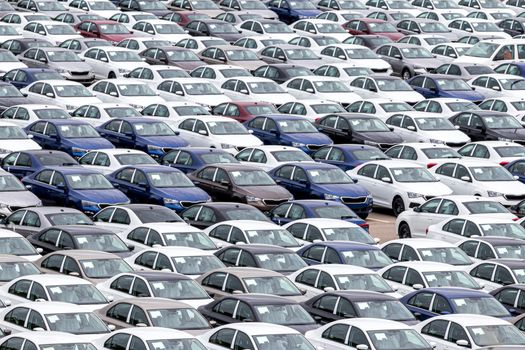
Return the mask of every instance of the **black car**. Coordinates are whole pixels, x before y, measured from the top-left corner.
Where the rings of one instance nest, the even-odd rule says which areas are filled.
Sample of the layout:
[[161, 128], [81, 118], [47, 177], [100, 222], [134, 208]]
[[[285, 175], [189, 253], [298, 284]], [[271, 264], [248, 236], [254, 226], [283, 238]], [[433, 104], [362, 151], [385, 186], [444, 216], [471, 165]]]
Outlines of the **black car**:
[[490, 294], [496, 298], [512, 315], [517, 315], [525, 313], [525, 300], [522, 296], [525, 292], [525, 284], [512, 284], [501, 287], [490, 292]]
[[292, 78], [303, 76], [314, 75], [314, 73], [308, 68], [301, 66], [290, 64], [270, 64], [259, 67], [252, 73], [256, 77], [260, 77], [270, 79], [279, 84], [281, 84]]
[[0, 113], [4, 111], [8, 108], [15, 105], [30, 104], [37, 103], [34, 101], [23, 94], [14, 86], [8, 83], [4, 82], [0, 82]]
[[346, 143], [363, 144], [371, 145], [379, 148], [385, 150], [399, 143], [403, 143], [403, 139], [397, 134], [393, 132], [391, 128], [378, 118], [372, 115], [349, 113], [341, 113], [339, 114], [332, 114], [316, 120], [315, 123], [319, 130], [330, 137], [336, 144]]
[[262, 322], [283, 325], [290, 327], [302, 333], [317, 328], [318, 326], [315, 321], [304, 309], [300, 304], [283, 297], [271, 295], [260, 295], [248, 294], [246, 295], [236, 295], [228, 296], [203, 306], [198, 307], [198, 311], [209, 321], [215, 321], [217, 325], [222, 325], [240, 322]]
[[481, 110], [482, 111], [467, 111], [456, 114], [449, 119], [453, 124], [458, 126], [460, 130], [469, 136], [472, 141], [485, 141], [506, 139], [504, 140], [525, 144], [525, 130], [522, 125], [518, 122], [516, 118], [507, 113]]
[[398, 321], [410, 325], [414, 325], [419, 322], [409, 310], [396, 298], [382, 293], [371, 291], [356, 291], [345, 290], [343, 291], [329, 291], [314, 297], [300, 304], [311, 314], [318, 323], [325, 324], [338, 320], [348, 318], [374, 318]]
[[131, 255], [131, 251], [134, 250], [134, 246], [128, 246], [114, 233], [104, 229], [94, 226], [76, 225], [56, 226], [48, 228], [27, 237], [30, 243], [37, 248], [42, 248], [44, 254], [61, 250], [77, 249], [101, 251], [115, 254], [124, 257]]
[[230, 202], [211, 202], [213, 203], [199, 204], [191, 206], [179, 214], [187, 223], [200, 229], [204, 229], [219, 222], [231, 220], [252, 220], [269, 222], [270, 220], [258, 209], [250, 205], [246, 204]]
[[190, 35], [195, 36], [207, 36], [218, 37], [223, 39], [228, 42], [234, 42], [242, 37], [247, 35], [242, 33], [231, 24], [220, 20], [212, 19], [207, 20], [196, 20], [192, 21], [186, 25], [186, 29]]
[[17, 55], [26, 50], [30, 48], [37, 47], [53, 47], [53, 44], [48, 41], [43, 39], [33, 38], [19, 38], [15, 39], [11, 39], [4, 42], [0, 45], [1, 48], [11, 51], [13, 54]]
[[307, 266], [303, 259], [293, 251], [286, 248], [276, 246], [251, 244], [249, 245], [234, 245], [225, 247], [214, 253], [226, 266], [247, 267], [256, 267], [270, 270], [284, 274], [289, 274]]

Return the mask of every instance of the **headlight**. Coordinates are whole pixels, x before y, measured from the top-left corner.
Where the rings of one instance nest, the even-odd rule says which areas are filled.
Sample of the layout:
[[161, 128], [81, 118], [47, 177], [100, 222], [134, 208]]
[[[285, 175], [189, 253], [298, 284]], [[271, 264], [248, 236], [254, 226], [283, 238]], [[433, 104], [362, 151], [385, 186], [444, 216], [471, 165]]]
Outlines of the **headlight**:
[[179, 204], [179, 201], [174, 199], [168, 198], [163, 198], [163, 202], [166, 204]]
[[162, 151], [162, 147], [152, 145], [148, 145], [147, 148], [150, 151]]
[[130, 103], [129, 105], [134, 108], [136, 109], [140, 109], [140, 110], [144, 108], [144, 106], [133, 104]]
[[252, 196], [246, 196], [246, 201], [249, 202], [256, 202], [261, 201], [261, 198], [256, 197]]
[[364, 143], [366, 145], [370, 145], [376, 147], [378, 147], [378, 143], [377, 142], [369, 141], [365, 140]]
[[71, 105], [66, 105], [66, 110], [73, 110], [77, 109], [77, 106]]
[[123, 74], [128, 73], [131, 71], [126, 69], [120, 68], [118, 68], [118, 72]]
[[512, 140], [507, 138], [499, 137], [498, 138], [499, 141], [503, 141], [512, 142]]
[[446, 143], [442, 140], [434, 139], [430, 139], [429, 141], [430, 143], [439, 144], [444, 144]]
[[221, 148], [226, 149], [235, 148], [235, 146], [231, 144], [225, 144], [221, 143]]
[[303, 147], [307, 145], [304, 143], [292, 142], [292, 146], [295, 147]]
[[59, 73], [68, 73], [68, 71], [64, 69], [57, 69], [55, 70]]
[[72, 147], [72, 153], [86, 153], [90, 150], [80, 148]]
[[92, 201], [88, 201], [82, 200], [81, 202], [81, 206], [84, 207], [98, 207], [98, 203]]
[[412, 192], [407, 192], [408, 199], [409, 198], [418, 198], [423, 197], [423, 195], [418, 193]]
[[4, 203], [0, 203], [0, 209], [4, 209], [8, 208], [8, 205]]
[[324, 198], [327, 200], [336, 200], [340, 199], [340, 196], [335, 195], [331, 194], [324, 194]]
[[488, 196], [491, 197], [497, 197], [504, 196], [504, 194], [499, 192], [491, 191], [487, 191]]

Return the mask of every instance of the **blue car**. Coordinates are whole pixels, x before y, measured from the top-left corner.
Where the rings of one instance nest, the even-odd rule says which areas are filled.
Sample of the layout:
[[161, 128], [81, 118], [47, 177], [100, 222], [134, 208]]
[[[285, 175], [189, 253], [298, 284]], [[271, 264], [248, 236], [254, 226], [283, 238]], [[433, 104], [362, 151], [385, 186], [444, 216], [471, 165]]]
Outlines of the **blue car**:
[[19, 151], [13, 152], [4, 157], [0, 166], [5, 170], [11, 173], [20, 179], [33, 173], [45, 167], [54, 166], [65, 166], [78, 165], [78, 163], [75, 159], [65, 152], [52, 150], [30, 150], [26, 151]]
[[525, 183], [525, 158], [521, 158], [523, 159], [519, 159], [506, 163], [508, 164], [504, 164], [504, 167], [514, 176], [518, 176], [518, 180], [523, 183]]
[[110, 182], [99, 172], [76, 166], [69, 167], [50, 167], [44, 168], [22, 179], [22, 181], [30, 190], [33, 193], [42, 200], [43, 205], [51, 205], [73, 207], [89, 215], [93, 215], [105, 207], [111, 205], [129, 204], [129, 198], [120, 191], [114, 188]]
[[44, 149], [49, 149], [63, 151], [78, 159], [90, 150], [114, 148], [113, 144], [104, 138], [87, 122], [71, 119], [53, 119], [51, 120], [39, 120], [27, 126], [24, 130], [29, 134], [33, 135], [33, 140], [39, 144]]
[[2, 80], [11, 84], [19, 89], [26, 87], [32, 83], [36, 81], [43, 80], [62, 80], [64, 79], [59, 73], [52, 69], [38, 68], [19, 68], [8, 71], [2, 78]]
[[289, 163], [280, 166], [270, 171], [269, 173], [279, 185], [283, 186], [293, 195], [295, 199], [320, 199], [331, 200], [341, 202], [349, 207], [362, 218], [365, 219], [371, 210], [373, 202], [372, 197], [366, 189], [356, 183], [342, 170], [336, 166], [330, 164], [316, 163]]
[[497, 66], [494, 70], [496, 73], [503, 74], [515, 75], [518, 76], [525, 77], [525, 63], [521, 62], [511, 62], [509, 63], [503, 63]]
[[195, 204], [211, 201], [210, 196], [204, 191], [194, 185], [190, 179], [180, 170], [159, 165], [144, 165], [142, 166], [130, 166], [124, 167], [112, 173], [107, 176], [110, 182], [117, 188], [124, 193], [135, 203], [147, 203], [163, 205], [176, 211], [181, 211]]
[[256, 117], [244, 123], [246, 128], [253, 131], [253, 135], [257, 137], [267, 145], [275, 145], [292, 146], [300, 149], [306, 153], [310, 153], [322, 146], [330, 145], [334, 142], [324, 134], [319, 132], [315, 126], [307, 119], [303, 117], [287, 115], [268, 115]]
[[173, 149], [176, 148], [188, 146], [188, 142], [178, 136], [180, 134], [174, 131], [165, 123], [154, 118], [144, 118], [133, 117], [129, 118], [115, 118], [97, 127], [98, 132], [118, 148], [131, 148], [141, 150], [147, 153], [154, 158], [158, 159]]
[[296, 1], [288, 0], [270, 0], [267, 4], [268, 8], [273, 11], [279, 16], [279, 20], [287, 24], [290, 24], [300, 19], [313, 18], [323, 12], [318, 9], [308, 0], [300, 0]]
[[278, 224], [283, 225], [298, 219], [315, 218], [323, 218], [344, 220], [358, 225], [366, 230], [369, 230], [369, 225], [347, 206], [340, 202], [321, 200], [293, 200], [281, 204], [270, 211], [268, 215], [273, 222]]
[[400, 300], [414, 315], [418, 319], [422, 321], [439, 315], [460, 313], [463, 314], [477, 314], [497, 317], [510, 320], [512, 316], [509, 312], [498, 300], [488, 293], [483, 291], [464, 288], [438, 287], [417, 290], [402, 297]]
[[379, 247], [368, 244], [355, 242], [333, 241], [326, 241], [309, 244], [303, 247], [296, 252], [308, 265], [327, 264], [344, 264], [358, 266], [368, 268], [373, 270], [377, 270], [394, 263]]
[[159, 161], [160, 164], [175, 168], [185, 173], [190, 173], [208, 164], [223, 163], [239, 163], [239, 161], [230, 153], [220, 149], [201, 147], [185, 147], [181, 148], [175, 149], [164, 155]]
[[426, 98], [455, 98], [468, 100], [477, 103], [479, 103], [485, 99], [485, 96], [474, 90], [459, 76], [444, 75], [438, 74], [422, 74], [414, 77], [408, 80], [409, 85], [417, 92], [421, 94]]
[[370, 145], [348, 144], [339, 144], [335, 145], [325, 146], [314, 152], [311, 156], [313, 159], [319, 162], [330, 164], [337, 166], [344, 171], [351, 170], [357, 166], [369, 161], [382, 160], [390, 159], [391, 158], [378, 148]]

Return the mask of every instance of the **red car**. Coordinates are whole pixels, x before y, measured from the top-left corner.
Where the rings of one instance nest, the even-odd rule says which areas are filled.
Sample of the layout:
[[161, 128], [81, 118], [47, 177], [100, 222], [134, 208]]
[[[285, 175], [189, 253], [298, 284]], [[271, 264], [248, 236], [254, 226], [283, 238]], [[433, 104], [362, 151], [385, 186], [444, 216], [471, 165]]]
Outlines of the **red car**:
[[78, 30], [83, 37], [92, 38], [99, 38], [107, 40], [115, 44], [127, 38], [133, 37], [133, 32], [131, 32], [123, 25], [114, 21], [108, 20], [87, 20], [79, 23], [74, 27]]
[[190, 22], [194, 20], [209, 19], [211, 18], [207, 15], [199, 12], [191, 11], [178, 11], [162, 16], [161, 19], [177, 23], [182, 27], [184, 27]]
[[240, 122], [244, 122], [252, 119], [257, 116], [261, 115], [274, 114], [280, 114], [273, 104], [269, 103], [261, 102], [227, 102], [218, 105], [212, 109], [212, 115], [217, 115], [229, 117], [236, 120]]
[[405, 36], [393, 25], [383, 20], [378, 19], [366, 18], [352, 20], [344, 24], [343, 23], [343, 28], [347, 30], [350, 34], [355, 35], [379, 35], [387, 37], [394, 41], [398, 40]]

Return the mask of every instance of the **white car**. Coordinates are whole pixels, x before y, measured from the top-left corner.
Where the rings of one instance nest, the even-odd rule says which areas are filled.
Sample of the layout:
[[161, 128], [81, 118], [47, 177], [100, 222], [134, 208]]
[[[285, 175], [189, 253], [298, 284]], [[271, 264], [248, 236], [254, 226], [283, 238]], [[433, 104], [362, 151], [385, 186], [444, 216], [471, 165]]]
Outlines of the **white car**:
[[410, 105], [405, 102], [398, 101], [394, 101], [390, 99], [376, 98], [371, 99], [362, 99], [352, 103], [345, 109], [349, 112], [354, 113], [361, 113], [372, 114], [384, 121], [394, 114], [406, 112], [410, 112], [414, 110]]
[[151, 156], [141, 150], [117, 148], [115, 149], [101, 149], [90, 151], [88, 152], [79, 159], [79, 164], [83, 167], [95, 170], [105, 175], [107, 175], [125, 166], [134, 165], [159, 165]]
[[36, 346], [32, 349], [76, 349], [95, 350], [94, 343], [82, 340], [79, 340], [77, 336], [62, 332], [53, 331], [41, 332], [25, 331], [23, 332], [17, 333], [4, 337], [0, 341], [0, 347], [7, 347], [14, 343], [19, 344], [26, 343], [28, 349], [31, 349], [31, 345]]
[[490, 197], [507, 206], [515, 205], [525, 198], [525, 184], [520, 182], [506, 169], [498, 164], [482, 160], [462, 158], [463, 159], [453, 159], [445, 161], [429, 170], [439, 177], [442, 183], [451, 188], [454, 194], [461, 195], [470, 195]]
[[[335, 22], [339, 23], [341, 25], [351, 20], [363, 18], [363, 13], [356, 11], [352, 11], [352, 7], [347, 10], [336, 9], [332, 10], [325, 10], [315, 18], [324, 19]], [[364, 10], [368, 10], [366, 6], [362, 5]]]
[[364, 99], [371, 99], [384, 98], [396, 101], [400, 101], [412, 104], [422, 101], [424, 98], [421, 94], [413, 90], [413, 89], [407, 82], [400, 78], [388, 76], [357, 76], [349, 84], [353, 92], [359, 95]]
[[142, 116], [136, 109], [129, 105], [117, 103], [102, 103], [94, 105], [83, 105], [74, 110], [71, 114], [72, 117], [86, 122], [94, 126], [98, 126], [113, 118], [140, 117]]
[[486, 236], [482, 237], [471, 237], [458, 242], [456, 245], [464, 251], [473, 261], [478, 262], [490, 259], [520, 259], [523, 257], [525, 250], [525, 241], [520, 239], [495, 236]]
[[231, 340], [232, 345], [235, 345], [237, 349], [257, 349], [261, 350], [266, 349], [291, 349], [312, 350], [314, 348], [302, 334], [291, 328], [284, 326], [275, 324], [255, 322], [241, 322], [229, 324], [213, 329], [198, 337], [208, 350], [225, 350], [224, 343], [218, 344], [217, 338], [222, 337], [222, 334], [234, 335], [235, 341]]
[[141, 112], [142, 115], [146, 116], [162, 118], [166, 118], [176, 120], [182, 117], [191, 116], [209, 116], [210, 114], [209, 110], [205, 107], [200, 104], [188, 102], [183, 102], [172, 101], [166, 102], [153, 104], [146, 106]]
[[393, 210], [396, 217], [408, 208], [416, 207], [424, 203], [426, 199], [438, 196], [444, 196], [452, 194], [452, 190], [444, 184], [440, 183], [438, 179], [423, 166], [402, 160], [381, 160], [379, 161], [373, 161], [362, 164], [347, 172], [353, 178], [357, 179], [360, 185], [367, 189], [373, 197], [375, 206], [385, 207]]
[[462, 196], [454, 195], [429, 199], [429, 200], [420, 206], [404, 212], [397, 217], [395, 226], [400, 238], [421, 237], [426, 238], [426, 229], [431, 225], [437, 224], [447, 219], [455, 217], [459, 215], [469, 215], [472, 217], [487, 216], [495, 219], [508, 220], [516, 219], [515, 215], [511, 213], [497, 201], [493, 199], [476, 196]]
[[208, 80], [200, 78], [179, 78], [175, 79], [170, 79], [162, 81], [157, 88], [157, 93], [167, 101], [173, 101], [197, 103], [204, 106], [212, 107], [225, 102], [231, 102], [231, 98], [225, 95], [213, 84], [208, 81]]
[[463, 18], [464, 17], [464, 13], [460, 10], [459, 12], [455, 10], [451, 9], [452, 10], [440, 11], [425, 11], [418, 15], [417, 18], [432, 19], [439, 22], [444, 24], [447, 25], [452, 21], [459, 18]]
[[271, 36], [272, 38], [281, 39], [287, 42], [292, 39], [296, 35], [294, 31], [288, 26], [284, 22], [271, 20], [261, 19], [249, 19], [234, 26], [241, 33], [247, 36], [256, 36], [260, 35]]
[[489, 292], [507, 285], [521, 284], [525, 283], [525, 263], [523, 259], [499, 259], [491, 259], [478, 262], [470, 267], [467, 271], [480, 285], [484, 285], [484, 289]]
[[8, 12], [3, 14], [0, 20], [2, 22], [8, 23], [19, 32], [23, 29], [28, 22], [37, 21], [50, 21], [53, 19], [47, 15], [41, 13], [33, 12], [25, 12], [18, 11], [14, 12]]
[[73, 39], [81, 39], [82, 36], [76, 32], [72, 26], [68, 24], [54, 21], [32, 21], [27, 23], [24, 27], [22, 31], [22, 35], [26, 38], [33, 38], [46, 40], [50, 42], [55, 45], [59, 45], [61, 43], [66, 40]]
[[175, 46], [185, 48], [191, 50], [196, 53], [199, 53], [207, 48], [211, 46], [219, 46], [230, 45], [228, 42], [221, 38], [208, 36], [197, 36], [192, 38], [183, 39], [176, 43]]
[[250, 36], [241, 38], [234, 42], [233, 45], [249, 49], [253, 51], [253, 52], [257, 52], [268, 46], [273, 45], [284, 45], [288, 43], [280, 38], [275, 38], [270, 35], [258, 35], [256, 36]]
[[40, 150], [41, 148], [36, 142], [32, 140], [32, 136], [26, 134], [26, 133], [21, 127], [10, 121], [6, 122], [0, 120], [0, 158], [4, 157], [8, 154], [14, 151], [33, 150]]
[[195, 279], [204, 273], [214, 269], [225, 267], [223, 263], [211, 252], [194, 248], [175, 246], [149, 247], [130, 256], [124, 259], [131, 267], [138, 271], [149, 271], [160, 270], [177, 272]]
[[457, 151], [464, 157], [478, 158], [505, 165], [508, 163], [525, 157], [525, 146], [514, 142], [502, 141], [481, 141], [470, 143], [464, 146]]
[[445, 159], [457, 158], [461, 158], [461, 155], [457, 153], [454, 149], [446, 145], [433, 143], [405, 143], [394, 146], [385, 151], [386, 155], [394, 159], [399, 159], [414, 162], [420, 165], [425, 166], [429, 169]]
[[332, 37], [336, 39], [341, 42], [351, 36], [347, 31], [342, 28], [341, 24], [328, 20], [315, 18], [316, 19], [305, 19], [297, 21], [289, 26], [299, 35], [312, 36], [322, 35]]
[[[27, 68], [27, 65], [19, 61], [19, 59], [11, 52], [6, 51], [2, 51], [1, 53], [0, 51], [0, 61], [1, 65], [0, 74], [2, 77], [5, 73], [15, 69]], [[4, 46], [1, 47], [4, 48]]]
[[507, 321], [500, 318], [482, 315], [462, 314], [451, 314], [434, 317], [424, 321], [414, 326], [414, 329], [421, 333], [426, 340], [432, 343], [436, 344], [435, 350], [464, 350], [465, 348], [474, 349], [504, 348], [509, 344], [509, 349], [513, 348], [516, 349], [525, 346], [525, 337], [519, 329]]
[[434, 98], [430, 99], [426, 99], [420, 102], [413, 106], [413, 109], [420, 112], [435, 113], [440, 115], [440, 116], [448, 118], [460, 112], [472, 110], [477, 110], [481, 109], [475, 104], [471, 101], [462, 99], [450, 98]]
[[377, 73], [384, 73], [388, 75], [392, 74], [392, 69], [391, 65], [381, 58], [374, 52], [368, 48], [360, 45], [344, 44], [339, 44], [333, 45], [326, 46], [321, 52], [321, 56], [337, 58], [347, 62], [366, 67], [371, 67], [372, 70]]
[[43, 119], [66, 119], [72, 117], [66, 110], [53, 105], [25, 104], [22, 105], [17, 105], [7, 108], [0, 116], [4, 119], [8, 119], [10, 123], [21, 127], [25, 127], [34, 122]]
[[[174, 131], [179, 132], [181, 137], [188, 142], [191, 146], [200, 147], [211, 147], [220, 149], [224, 149], [233, 154], [237, 153], [237, 147], [243, 148], [246, 147], [260, 146], [264, 143], [254, 136], [239, 122], [227, 117], [206, 115], [204, 116], [190, 116], [184, 117], [172, 122], [168, 120], [169, 125]], [[223, 146], [228, 145], [228, 147]]]
[[474, 46], [475, 50], [466, 53], [455, 60], [454, 63], [467, 63], [472, 64], [487, 65], [493, 68], [503, 63], [509, 63], [519, 59], [516, 54], [521, 46], [525, 43], [525, 39], [513, 39], [511, 42], [507, 39], [490, 39], [486, 40], [483, 40], [479, 42]]
[[42, 248], [35, 248], [30, 244], [28, 240], [21, 235], [15, 232], [5, 229], [0, 229], [0, 240], [2, 248], [0, 250], [0, 254], [7, 254], [19, 256], [24, 258], [29, 261], [33, 262], [37, 260], [41, 257], [40, 253], [42, 252]]
[[236, 78], [232, 78], [227, 80], [221, 85], [223, 94], [235, 101], [244, 101], [265, 102], [272, 103], [278, 106], [284, 103], [295, 99], [294, 93], [290, 91], [289, 93], [275, 82], [269, 79], [256, 77], [240, 77]]
[[93, 311], [107, 305], [111, 300], [103, 295], [94, 285], [87, 280], [72, 276], [55, 274], [40, 274], [38, 275], [29, 275], [17, 278], [5, 284], [0, 287], [0, 298], [8, 300], [14, 305], [24, 303], [31, 301], [49, 301], [69, 303], [78, 305], [81, 310]]
[[213, 252], [219, 249], [222, 245], [217, 241], [209, 238], [202, 230], [182, 222], [180, 223], [149, 223], [131, 227], [127, 230], [120, 232], [119, 235], [126, 244], [135, 246], [135, 251], [139, 251], [153, 247], [169, 246], [194, 248], [204, 250], [208, 250]]
[[118, 47], [96, 47], [87, 50], [80, 55], [92, 68], [97, 79], [124, 77], [124, 75], [129, 73], [137, 67], [146, 67], [148, 65], [135, 51]]
[[352, 91], [349, 86], [337, 78], [317, 76], [304, 76], [290, 79], [281, 85], [286, 88], [289, 94], [300, 100], [305, 99], [312, 99], [316, 98], [322, 100], [326, 100], [346, 105], [361, 99], [361, 97]]
[[297, 148], [289, 146], [269, 145], [264, 145], [262, 146], [245, 148], [234, 156], [235, 158], [244, 164], [254, 165], [266, 171], [270, 171], [280, 165], [292, 162], [294, 163], [299, 162], [315, 162], [311, 157], [301, 150]]
[[302, 115], [309, 119], [313, 122], [315, 119], [320, 118], [329, 114], [336, 113], [346, 113], [345, 109], [338, 103], [330, 101], [325, 100], [313, 99], [303, 99], [299, 101], [293, 101], [287, 102], [281, 105], [278, 109], [279, 113], [287, 114]]
[[159, 40], [164, 40], [172, 42], [174, 44], [181, 40], [191, 38], [191, 36], [181, 27], [177, 23], [173, 22], [169, 22], [164, 20], [158, 19], [149, 19], [147, 20], [142, 20], [135, 23], [132, 27], [133, 32], [139, 36], [144, 36], [153, 38]]
[[376, 272], [380, 275], [394, 288], [398, 288], [398, 293], [405, 295], [416, 290], [433, 287], [459, 287], [478, 290], [482, 288], [468, 273], [464, 271], [464, 267], [455, 266], [439, 262], [419, 261], [409, 261], [405, 262], [399, 262], [385, 267]]
[[431, 50], [431, 54], [432, 53], [436, 55], [441, 56], [452, 58], [457, 58], [461, 56], [467, 52], [473, 45], [469, 44], [459, 43], [455, 43], [449, 42], [451, 43], [442, 44], [434, 46]]
[[497, 23], [505, 19], [513, 18], [516, 14], [513, 15], [507, 8], [503, 7], [504, 8], [497, 8], [485, 9], [477, 11], [473, 11], [468, 14], [465, 18], [473, 18], [489, 20], [489, 21]]
[[[301, 35], [294, 38], [288, 41], [288, 44], [293, 45], [301, 46], [303, 47], [307, 47], [314, 51], [315, 53], [319, 53], [324, 47], [328, 45], [339, 44], [342, 42], [336, 38], [332, 36], [328, 36], [319, 34], [320, 35], [316, 35], [310, 34], [312, 35]], [[346, 38], [350, 37], [348, 33]]]
[[315, 346], [319, 349], [328, 349], [341, 350], [356, 349], [383, 350], [381, 349], [396, 350], [410, 349], [417, 350], [424, 350], [431, 349], [432, 345], [414, 329], [404, 323], [385, 319], [365, 318], [354, 318], [335, 321], [305, 333], [305, 337]]
[[[119, 9], [110, 1], [106, 0], [77, 0], [69, 2], [69, 7], [73, 9], [79, 9], [88, 13], [98, 15], [104, 18], [109, 18], [115, 14], [119, 13]], [[78, 6], [72, 6], [74, 2]]]
[[[116, 300], [126, 299], [136, 295], [140, 292], [146, 297], [151, 297], [173, 299], [187, 304], [195, 308], [208, 304], [213, 300], [197, 282], [187, 276], [172, 272], [148, 271], [123, 273], [115, 275], [103, 282], [97, 284], [97, 288], [104, 294], [112, 297]], [[121, 285], [127, 286], [123, 289]]]
[[464, 251], [451, 243], [427, 238], [407, 238], [403, 239], [392, 240], [382, 245], [381, 250], [395, 262], [402, 261], [424, 261], [437, 262], [460, 266], [468, 266], [474, 263]]
[[181, 68], [173, 66], [165, 65], [153, 65], [148, 67], [140, 67], [136, 68], [129, 73], [124, 76], [127, 78], [131, 78], [149, 84], [155, 90], [159, 83], [166, 79], [181, 78], [186, 78], [190, 77], [187, 71]]
[[493, 22], [489, 20], [479, 19], [465, 18], [462, 18], [451, 21], [448, 25], [448, 27], [451, 31], [451, 32], [460, 36], [471, 35], [486, 35], [507, 40], [511, 38], [511, 36], [505, 32]]
[[486, 74], [477, 76], [468, 82], [472, 87], [487, 98], [492, 98], [509, 97], [514, 98], [525, 90], [525, 78], [516, 75], [500, 74]]
[[313, 296], [334, 290], [338, 291], [351, 290], [364, 290], [373, 291], [400, 298], [401, 296], [378, 274], [372, 270], [362, 267], [352, 265], [336, 264], [320, 264], [306, 267], [294, 272], [287, 277], [300, 288], [306, 291]]
[[407, 35], [398, 40], [397, 43], [403, 43], [416, 45], [421, 46], [425, 48], [430, 51], [437, 45], [449, 42], [449, 40], [443, 36], [438, 35], [434, 34], [417, 34], [415, 35]]
[[498, 98], [494, 98], [486, 99], [480, 103], [479, 108], [485, 110], [489, 110], [501, 112], [505, 112], [512, 115], [518, 119], [522, 125], [525, 125], [525, 99], [518, 97], [500, 97]]
[[373, 238], [370, 233], [356, 224], [343, 220], [319, 218], [311, 218], [307, 219], [301, 219], [295, 220], [282, 226], [291, 233], [301, 244], [308, 244], [319, 241], [350, 241], [375, 245], [380, 242], [380, 238]]
[[213, 64], [215, 65], [204, 65], [200, 67], [195, 68], [190, 72], [190, 76], [196, 78], [200, 78], [207, 79], [211, 82], [215, 83], [219, 88], [226, 81], [231, 78], [244, 77], [252, 77], [252, 74], [246, 69], [242, 67], [231, 65]]
[[507, 237], [519, 239], [525, 239], [525, 229], [518, 223], [514, 221], [490, 216], [476, 216], [462, 215], [447, 219], [439, 223], [428, 226], [426, 236], [428, 238], [439, 240], [455, 244], [466, 238], [476, 236], [480, 237], [485, 236]]
[[30, 98], [39, 103], [56, 105], [68, 111], [72, 111], [85, 104], [98, 104], [103, 102], [96, 97], [84, 86], [80, 83], [64, 80], [40, 80], [32, 83], [26, 87], [21, 89], [20, 91], [27, 94]]
[[157, 95], [156, 91], [147, 84], [137, 80], [121, 78], [119, 79], [107, 79], [101, 80], [91, 85], [88, 89], [92, 94], [105, 103], [124, 103], [130, 105], [138, 110], [142, 110], [146, 106], [152, 103], [161, 103], [166, 101]]
[[327, 76], [337, 78], [339, 78], [344, 81], [352, 81], [355, 77], [360, 76], [372, 75], [374, 73], [370, 68], [358, 61], [353, 61], [351, 62], [342, 62], [328, 63], [321, 65], [313, 71], [315, 75], [322, 76]]
[[405, 142], [423, 142], [447, 144], [464, 144], [471, 141], [470, 137], [461, 131], [446, 118], [437, 113], [415, 112], [406, 112], [393, 115], [384, 122], [392, 128], [395, 133], [402, 137]]
[[[169, 46], [173, 45], [171, 41], [161, 39], [157, 39], [152, 37], [133, 37], [124, 39], [114, 46], [130, 49], [137, 52], [141, 52], [149, 48], [156, 47], [162, 47]], [[126, 27], [130, 28], [129, 26]]]

